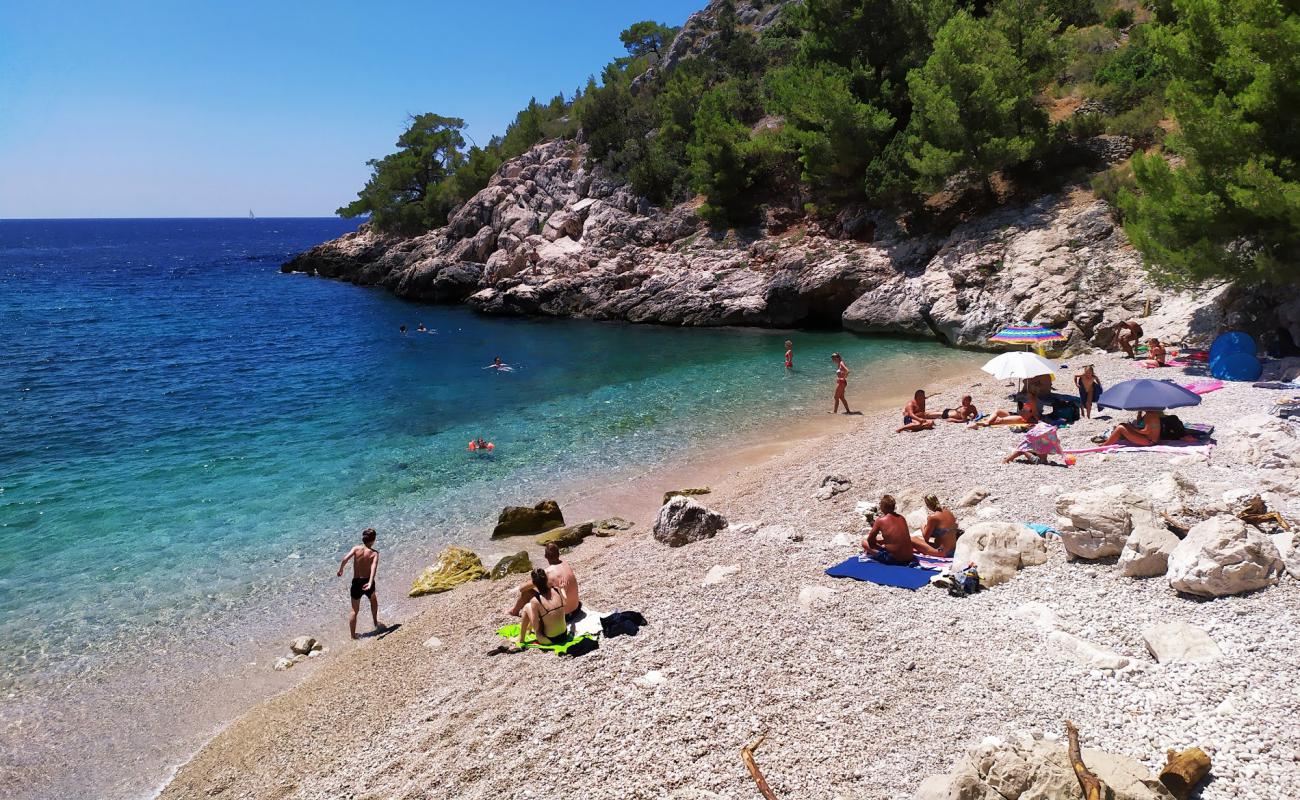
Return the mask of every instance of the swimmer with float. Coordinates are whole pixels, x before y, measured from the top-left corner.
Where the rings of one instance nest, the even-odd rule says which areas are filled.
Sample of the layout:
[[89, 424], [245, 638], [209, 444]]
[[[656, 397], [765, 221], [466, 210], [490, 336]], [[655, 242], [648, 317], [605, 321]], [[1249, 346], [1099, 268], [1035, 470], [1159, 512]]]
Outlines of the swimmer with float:
[[491, 454], [494, 450], [494, 443], [485, 441], [481, 436], [475, 440], [471, 440], [468, 445], [469, 452], [474, 453], [486, 453]]
[[513, 371], [513, 368], [502, 361], [501, 357], [494, 357], [493, 363], [483, 368], [506, 372]]

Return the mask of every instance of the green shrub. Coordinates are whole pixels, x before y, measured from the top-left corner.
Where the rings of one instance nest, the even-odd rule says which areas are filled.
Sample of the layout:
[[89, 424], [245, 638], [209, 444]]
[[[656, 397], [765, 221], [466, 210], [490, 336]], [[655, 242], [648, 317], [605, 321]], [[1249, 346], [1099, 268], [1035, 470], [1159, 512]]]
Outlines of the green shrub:
[[1091, 186], [1095, 194], [1102, 199], [1106, 200], [1112, 207], [1112, 211], [1118, 218], [1119, 214], [1118, 199], [1121, 191], [1132, 191], [1136, 185], [1131, 161], [1127, 161], [1097, 174], [1092, 178]]
[[1106, 124], [1106, 132], [1113, 134], [1126, 135], [1141, 143], [1154, 141], [1160, 133], [1159, 123], [1164, 118], [1165, 110], [1160, 98], [1156, 96], [1147, 96], [1135, 107], [1110, 118]]
[[1134, 23], [1134, 15], [1132, 11], [1126, 8], [1116, 8], [1106, 19], [1106, 26], [1114, 30], [1122, 30], [1131, 27]]
[[1107, 121], [1102, 115], [1093, 113], [1073, 114], [1066, 123], [1068, 132], [1072, 136], [1080, 138], [1091, 138], [1104, 132], [1107, 127]]

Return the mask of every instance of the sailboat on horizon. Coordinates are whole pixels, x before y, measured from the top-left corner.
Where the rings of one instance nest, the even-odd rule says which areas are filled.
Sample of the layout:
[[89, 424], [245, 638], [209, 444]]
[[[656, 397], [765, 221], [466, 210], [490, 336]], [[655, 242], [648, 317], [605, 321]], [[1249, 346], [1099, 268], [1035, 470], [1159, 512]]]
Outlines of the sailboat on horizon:
[[254, 213], [250, 208], [248, 215], [248, 219], [252, 220], [256, 219]]

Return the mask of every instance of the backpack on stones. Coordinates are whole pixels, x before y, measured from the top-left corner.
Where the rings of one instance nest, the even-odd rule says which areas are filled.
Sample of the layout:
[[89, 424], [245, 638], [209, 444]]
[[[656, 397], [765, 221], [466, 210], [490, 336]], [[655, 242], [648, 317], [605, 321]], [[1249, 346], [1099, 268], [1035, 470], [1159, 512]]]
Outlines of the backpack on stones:
[[953, 573], [951, 582], [948, 587], [949, 594], [953, 596], [964, 596], [975, 593], [981, 588], [979, 575], [976, 567], [972, 564], [958, 572]]

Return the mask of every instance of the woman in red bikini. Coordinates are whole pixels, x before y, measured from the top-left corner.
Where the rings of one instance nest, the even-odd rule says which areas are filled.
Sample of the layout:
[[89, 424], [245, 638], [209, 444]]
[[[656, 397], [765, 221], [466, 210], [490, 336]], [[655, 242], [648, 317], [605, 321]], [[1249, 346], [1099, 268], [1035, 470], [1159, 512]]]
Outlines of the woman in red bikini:
[[792, 341], [788, 340], [785, 343], [785, 369], [793, 369], [793, 345]]
[[847, 378], [850, 371], [844, 363], [839, 353], [833, 353], [831, 359], [836, 366], [836, 386], [834, 398], [835, 402], [834, 409], [831, 413], [837, 413], [842, 402], [846, 414], [852, 413], [845, 398], [845, 392], [847, 384]]

